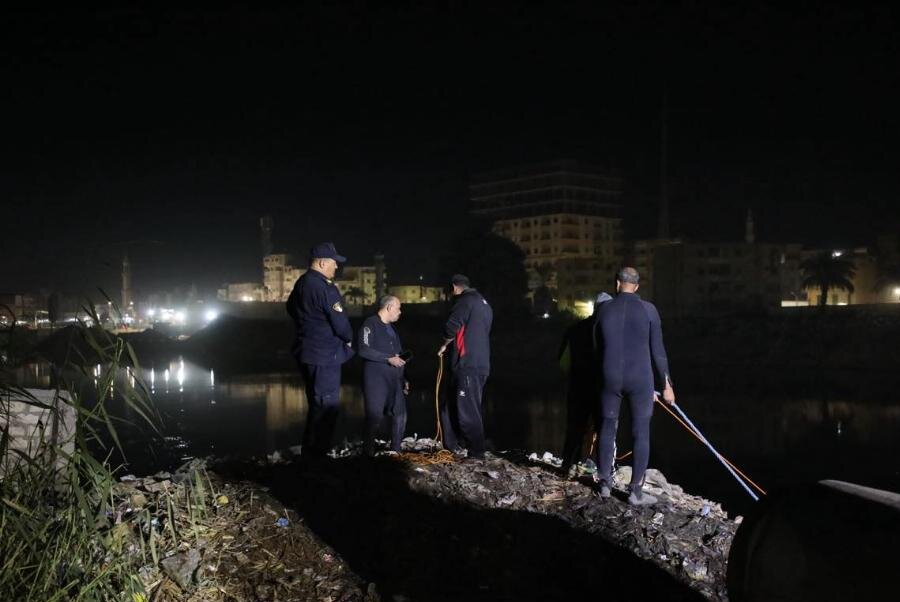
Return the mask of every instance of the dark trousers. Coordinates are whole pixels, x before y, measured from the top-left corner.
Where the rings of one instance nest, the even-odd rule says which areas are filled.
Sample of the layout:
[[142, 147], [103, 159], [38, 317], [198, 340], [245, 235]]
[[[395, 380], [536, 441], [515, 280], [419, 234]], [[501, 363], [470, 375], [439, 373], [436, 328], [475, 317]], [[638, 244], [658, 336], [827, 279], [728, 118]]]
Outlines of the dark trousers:
[[483, 391], [488, 375], [465, 371], [453, 372], [451, 384], [453, 388], [445, 398], [441, 408], [441, 421], [445, 448], [451, 450], [459, 449], [461, 440], [466, 441], [469, 457], [480, 458], [484, 457], [485, 447], [485, 438], [482, 414], [482, 405]]
[[300, 363], [300, 368], [305, 384], [308, 408], [306, 424], [302, 442], [303, 455], [324, 456], [332, 448], [334, 432], [340, 408], [340, 389], [341, 365], [320, 365]]
[[611, 476], [614, 460], [616, 434], [620, 409], [623, 397], [628, 397], [630, 404], [632, 425], [633, 447], [632, 475], [631, 486], [639, 488], [642, 484], [649, 460], [650, 442], [650, 423], [654, 405], [652, 379], [649, 386], [633, 387], [624, 390], [604, 389], [601, 398], [601, 408], [602, 420], [599, 434], [598, 475], [601, 479], [611, 484]]
[[406, 397], [403, 392], [403, 379], [396, 369], [385, 370], [380, 367], [372, 367], [366, 366], [364, 370], [363, 383], [366, 429], [365, 438], [365, 452], [371, 455], [374, 451], [374, 440], [383, 423], [385, 417], [389, 417], [391, 430], [391, 450], [401, 452], [401, 444], [404, 434], [407, 420]]
[[573, 381], [569, 381], [569, 388], [567, 392], [567, 419], [566, 434], [562, 454], [563, 466], [567, 467], [577, 463], [585, 457], [584, 450], [585, 439], [593, 430], [600, 431], [600, 425], [597, 419], [598, 402], [600, 397], [600, 391], [595, 380], [585, 381]]

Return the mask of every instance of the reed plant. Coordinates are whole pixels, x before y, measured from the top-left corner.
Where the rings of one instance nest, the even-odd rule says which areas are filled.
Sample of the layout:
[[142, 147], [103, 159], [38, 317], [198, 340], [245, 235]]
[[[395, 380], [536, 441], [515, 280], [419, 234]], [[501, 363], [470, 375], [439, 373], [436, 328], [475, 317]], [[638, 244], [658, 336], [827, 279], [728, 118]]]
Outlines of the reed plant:
[[[118, 336], [80, 321], [74, 328], [64, 359], [55, 365], [56, 380], [51, 402], [14, 382], [10, 353], [1, 353], [0, 380], [0, 460], [0, 600], [21, 602], [128, 600], [142, 602], [147, 597], [136, 571], [145, 556], [140, 551], [153, 549], [154, 560], [159, 560], [153, 528], [144, 533], [126, 522], [140, 518], [141, 513], [133, 513], [123, 519], [120, 500], [117, 496], [117, 467], [110, 465], [115, 448], [124, 456], [119, 435], [120, 420], [111, 407], [124, 407], [129, 415], [157, 430], [159, 422], [132, 348]], [[42, 435], [27, 451], [14, 446], [10, 434], [10, 414], [13, 402], [25, 403], [53, 413], [66, 409], [76, 415], [76, 427], [67, 444]], [[126, 367], [133, 370], [134, 386], [116, 388], [116, 379]], [[15, 343], [15, 321], [1, 339], [4, 347]], [[96, 309], [90, 304], [85, 308], [93, 324], [100, 324]], [[137, 553], [127, 553], [135, 547], [133, 534], [138, 532]]]

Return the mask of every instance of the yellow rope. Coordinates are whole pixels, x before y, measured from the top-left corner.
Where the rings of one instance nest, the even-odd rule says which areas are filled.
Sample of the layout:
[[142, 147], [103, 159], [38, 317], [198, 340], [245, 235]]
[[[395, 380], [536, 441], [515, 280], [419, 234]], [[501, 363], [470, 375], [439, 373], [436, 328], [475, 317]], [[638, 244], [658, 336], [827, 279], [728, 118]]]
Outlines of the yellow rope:
[[[409, 463], [423, 465], [430, 465], [449, 464], [455, 462], [455, 457], [453, 453], [448, 450], [443, 449], [435, 452], [404, 452], [399, 455], [399, 459], [403, 460]], [[443, 443], [443, 434], [440, 417], [440, 387], [443, 371], [443, 355], [440, 355], [435, 391], [436, 433], [434, 439], [437, 442]]]
[[435, 389], [435, 401], [436, 423], [436, 434], [433, 440], [443, 443], [443, 435], [440, 417], [439, 398], [443, 369], [443, 353], [439, 357], [439, 364]]

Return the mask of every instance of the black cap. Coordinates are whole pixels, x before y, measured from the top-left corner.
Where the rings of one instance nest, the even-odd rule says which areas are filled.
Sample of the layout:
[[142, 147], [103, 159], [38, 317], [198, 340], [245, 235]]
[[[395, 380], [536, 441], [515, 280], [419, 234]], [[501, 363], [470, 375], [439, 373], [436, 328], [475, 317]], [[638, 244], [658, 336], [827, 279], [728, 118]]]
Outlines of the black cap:
[[344, 263], [347, 259], [343, 256], [338, 254], [334, 244], [330, 242], [320, 243], [312, 247], [310, 251], [310, 259], [329, 258], [334, 260], [339, 263]]
[[470, 282], [468, 277], [464, 275], [460, 274], [454, 274], [451, 278], [450, 282], [453, 285], [461, 286], [466, 288], [470, 287]]

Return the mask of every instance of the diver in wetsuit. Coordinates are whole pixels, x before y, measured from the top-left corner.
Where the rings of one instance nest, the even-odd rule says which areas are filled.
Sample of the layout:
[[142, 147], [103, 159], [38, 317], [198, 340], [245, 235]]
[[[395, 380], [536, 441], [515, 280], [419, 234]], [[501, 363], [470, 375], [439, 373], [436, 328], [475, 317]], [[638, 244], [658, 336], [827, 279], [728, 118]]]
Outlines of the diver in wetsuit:
[[665, 403], [674, 404], [675, 396], [663, 341], [660, 319], [656, 307], [635, 294], [639, 287], [639, 274], [634, 268], [624, 267], [617, 275], [617, 297], [601, 306], [599, 320], [603, 343], [603, 385], [601, 393], [601, 418], [598, 473], [600, 480], [600, 496], [609, 498], [617, 426], [622, 399], [627, 396], [631, 408], [633, 444], [633, 466], [629, 502], [634, 505], [654, 504], [657, 499], [641, 490], [649, 458], [649, 428], [654, 402], [657, 397], [654, 384], [660, 385]]
[[391, 451], [400, 453], [407, 419], [406, 396], [409, 390], [409, 384], [404, 375], [405, 360], [401, 358], [402, 348], [400, 339], [392, 325], [398, 321], [401, 314], [401, 302], [396, 296], [386, 295], [380, 299], [378, 312], [364, 321], [358, 336], [358, 351], [364, 361], [363, 372], [363, 384], [366, 426], [364, 448], [365, 453], [370, 456], [375, 454], [375, 437], [380, 429], [384, 418], [389, 416], [391, 433]]

